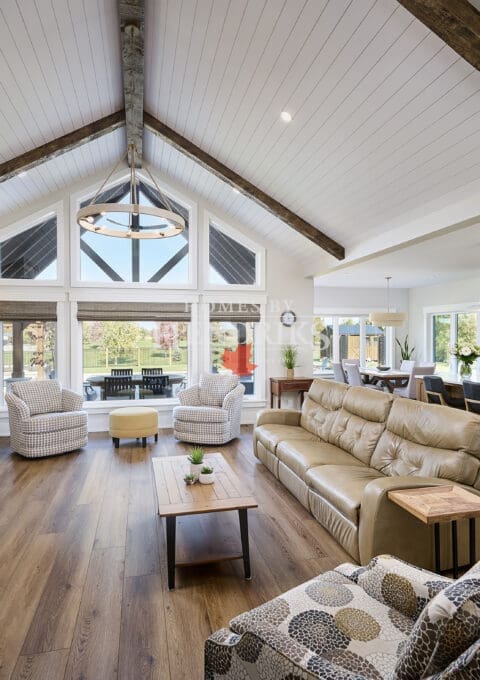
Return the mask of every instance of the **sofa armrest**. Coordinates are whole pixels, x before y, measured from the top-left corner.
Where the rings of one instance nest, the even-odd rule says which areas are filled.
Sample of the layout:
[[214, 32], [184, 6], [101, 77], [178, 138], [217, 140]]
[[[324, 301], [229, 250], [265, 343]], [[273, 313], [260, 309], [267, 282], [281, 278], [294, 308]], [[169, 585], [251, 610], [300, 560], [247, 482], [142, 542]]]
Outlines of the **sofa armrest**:
[[265, 409], [260, 411], [257, 417], [256, 423], [256, 427], [266, 424], [276, 424], [298, 426], [300, 423], [301, 412], [293, 409]]
[[21, 399], [12, 393], [8, 391], [5, 395], [5, 399], [8, 408], [13, 410], [15, 412], [15, 416], [21, 420], [26, 420], [30, 419], [30, 410], [27, 404]]
[[381, 554], [393, 554], [422, 567], [429, 568], [433, 565], [433, 532], [431, 528], [389, 499], [388, 492], [393, 490], [433, 486], [441, 486], [446, 484], [446, 480], [430, 477], [400, 476], [378, 478], [368, 483], [365, 487], [361, 503], [359, 530], [359, 542], [360, 562], [365, 565], [375, 556]]
[[181, 405], [188, 406], [200, 406], [201, 404], [199, 399], [198, 386], [197, 384], [179, 392], [178, 397]]
[[78, 411], [82, 410], [83, 402], [83, 397], [79, 394], [70, 390], [66, 389], [62, 389], [61, 396], [62, 400], [61, 404], [62, 412], [67, 412]]

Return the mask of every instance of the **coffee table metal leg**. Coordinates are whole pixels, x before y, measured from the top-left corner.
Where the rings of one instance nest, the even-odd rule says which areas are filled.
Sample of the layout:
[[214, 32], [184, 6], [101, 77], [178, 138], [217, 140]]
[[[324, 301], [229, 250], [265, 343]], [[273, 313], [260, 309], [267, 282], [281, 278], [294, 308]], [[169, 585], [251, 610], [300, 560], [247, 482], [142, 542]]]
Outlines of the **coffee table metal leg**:
[[441, 570], [440, 563], [440, 528], [439, 523], [434, 523], [434, 540], [435, 548], [434, 546], [435, 554], [435, 571], [439, 574]]
[[250, 581], [251, 577], [250, 560], [249, 549], [248, 522], [247, 509], [238, 509], [239, 514], [240, 528], [242, 547], [243, 558], [245, 579]]
[[457, 530], [457, 521], [453, 519], [451, 528], [452, 530], [452, 547], [453, 569], [453, 578], [456, 579], [458, 578], [458, 553]]
[[469, 518], [469, 552], [470, 568], [476, 563], [476, 543], [475, 518]]
[[176, 516], [166, 518], [167, 549], [168, 584], [168, 588], [171, 590], [175, 588], [175, 565], [176, 531]]

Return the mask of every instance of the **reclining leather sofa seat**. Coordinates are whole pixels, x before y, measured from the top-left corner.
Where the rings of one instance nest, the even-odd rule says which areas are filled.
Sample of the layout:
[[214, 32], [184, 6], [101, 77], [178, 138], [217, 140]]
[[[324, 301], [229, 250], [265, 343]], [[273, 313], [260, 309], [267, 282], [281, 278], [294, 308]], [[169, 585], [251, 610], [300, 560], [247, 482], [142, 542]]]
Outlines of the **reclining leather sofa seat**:
[[[480, 493], [480, 417], [449, 408], [393, 397], [389, 394], [319, 379], [313, 382], [301, 412], [290, 410], [266, 410], [259, 414], [254, 434], [254, 453], [333, 536], [355, 560], [365, 564], [375, 555], [389, 552], [427, 568], [433, 567], [433, 538], [431, 529], [388, 500], [388, 491], [393, 489], [445, 484], [452, 481]], [[442, 543], [445, 557], [443, 566], [447, 567], [450, 553], [448, 528], [445, 524]], [[460, 527], [460, 557], [465, 557], [468, 543], [466, 527]]]

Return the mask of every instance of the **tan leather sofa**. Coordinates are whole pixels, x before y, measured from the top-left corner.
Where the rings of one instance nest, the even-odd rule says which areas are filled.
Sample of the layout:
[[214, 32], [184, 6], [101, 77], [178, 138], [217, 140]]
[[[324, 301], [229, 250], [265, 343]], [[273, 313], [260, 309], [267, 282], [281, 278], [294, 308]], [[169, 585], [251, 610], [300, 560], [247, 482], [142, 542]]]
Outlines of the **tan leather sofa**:
[[[376, 554], [390, 553], [426, 568], [433, 568], [433, 530], [390, 501], [387, 496], [388, 490], [443, 484], [454, 482], [480, 494], [480, 416], [447, 407], [432, 405], [358, 387], [353, 387], [327, 380], [316, 379], [306, 397], [301, 411], [270, 409], [259, 414], [254, 432], [254, 453], [331, 534], [356, 561], [366, 565]], [[445, 524], [442, 528], [442, 567], [447, 568], [450, 561], [449, 528]], [[468, 532], [466, 522], [459, 527], [460, 559], [467, 563]]]

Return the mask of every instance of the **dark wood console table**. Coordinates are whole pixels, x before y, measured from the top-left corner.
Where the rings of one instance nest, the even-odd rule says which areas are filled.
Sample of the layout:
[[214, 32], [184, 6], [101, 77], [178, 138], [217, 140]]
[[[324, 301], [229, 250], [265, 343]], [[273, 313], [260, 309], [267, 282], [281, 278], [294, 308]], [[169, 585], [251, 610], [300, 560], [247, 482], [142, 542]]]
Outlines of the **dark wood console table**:
[[283, 393], [293, 391], [300, 393], [301, 404], [303, 404], [304, 392], [308, 391], [313, 381], [313, 378], [305, 377], [296, 377], [292, 378], [280, 377], [270, 377], [270, 404], [272, 409], [274, 406], [274, 396], [277, 396], [277, 408], [281, 408], [281, 398]]

